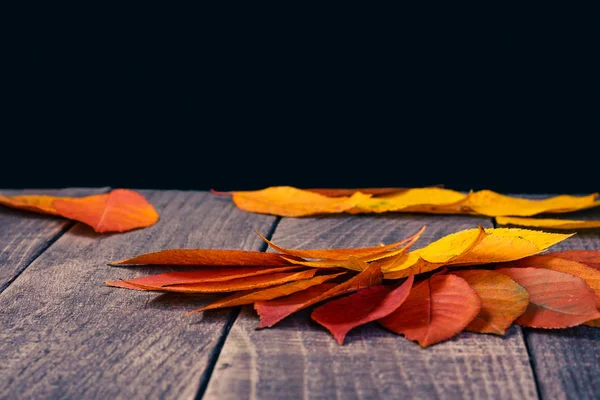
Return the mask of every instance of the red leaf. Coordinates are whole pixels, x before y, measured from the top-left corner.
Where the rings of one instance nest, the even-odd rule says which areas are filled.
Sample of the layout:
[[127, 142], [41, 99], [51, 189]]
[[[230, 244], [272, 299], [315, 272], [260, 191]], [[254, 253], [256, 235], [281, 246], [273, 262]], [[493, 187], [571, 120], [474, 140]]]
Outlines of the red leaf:
[[507, 276], [498, 272], [479, 269], [481, 270], [466, 270], [453, 272], [453, 274], [462, 278], [476, 291], [482, 302], [481, 308], [477, 316], [473, 320], [464, 330], [482, 333], [490, 333], [503, 335], [513, 322], [516, 319], [524, 313], [529, 303], [529, 294], [524, 288]]
[[516, 320], [518, 325], [540, 328], [564, 328], [574, 326], [600, 317], [600, 312], [596, 309], [597, 298], [592, 289], [580, 278], [569, 274], [541, 268], [503, 268], [495, 270], [508, 276], [526, 289], [530, 295], [530, 303], [523, 315]]
[[477, 294], [464, 279], [454, 275], [434, 275], [413, 288], [405, 302], [394, 312], [380, 321], [383, 326], [399, 334], [404, 334], [407, 339], [417, 341], [421, 346], [425, 347], [448, 339], [462, 331], [479, 313], [481, 306], [481, 301]]
[[354, 328], [379, 319], [388, 315], [394, 311], [405, 301], [409, 294], [415, 277], [411, 275], [404, 283], [392, 291], [389, 286], [375, 286], [363, 289], [354, 294], [335, 300], [330, 301], [324, 305], [317, 308], [311, 313], [311, 318], [329, 330], [340, 345], [342, 344], [347, 333]]
[[182, 265], [205, 266], [260, 266], [264, 267], [289, 266], [290, 264], [279, 255], [274, 253], [268, 253], [257, 251], [231, 250], [207, 249], [171, 249], [150, 253], [142, 254], [135, 257], [114, 262], [109, 263], [109, 265]]
[[97, 232], [123, 232], [152, 225], [158, 221], [159, 215], [151, 204], [141, 195], [135, 191], [123, 189], [115, 189], [109, 193], [78, 198], [58, 198], [53, 201], [53, 205], [57, 213], [64, 217], [82, 222], [91, 226]]
[[107, 285], [116, 287], [129, 288], [133, 287], [138, 290], [147, 290], [168, 292], [191, 293], [202, 293], [229, 292], [254, 289], [278, 285], [288, 282], [312, 278], [317, 270], [309, 270], [300, 272], [289, 272], [255, 276], [250, 277], [219, 282], [209, 282], [190, 284], [186, 284], [167, 286], [152, 286], [132, 284], [132, 281], [112, 282], [106, 282]]
[[362, 272], [345, 282], [335, 286], [324, 292], [319, 292], [316, 286], [283, 298], [267, 301], [254, 303], [254, 307], [260, 318], [259, 328], [270, 327], [290, 315], [300, 310], [327, 299], [341, 294], [372, 286], [379, 285], [383, 279], [383, 275], [378, 265], [368, 265], [354, 257], [350, 257], [358, 268], [365, 268]]
[[[260, 301], [266, 301], [287, 296], [292, 294], [323, 283], [324, 282], [333, 279], [347, 273], [343, 272], [337, 274], [317, 276], [310, 279], [306, 279], [290, 282], [279, 286], [269, 287], [265, 289], [259, 289], [235, 293], [222, 299], [216, 301], [200, 309], [194, 310], [187, 313], [201, 312], [207, 310], [249, 304]], [[336, 284], [331, 284], [331, 288]]]
[[207, 282], [216, 282], [274, 273], [284, 272], [301, 268], [296, 266], [290, 266], [286, 267], [267, 268], [261, 267], [244, 267], [222, 268], [215, 268], [189, 271], [175, 272], [170, 272], [127, 280], [130, 284], [134, 285], [154, 287], [161, 287], [180, 284], [189, 284]]
[[548, 254], [548, 255], [582, 263], [590, 267], [600, 270], [600, 249], [595, 250], [570, 250], [558, 252], [553, 252]]

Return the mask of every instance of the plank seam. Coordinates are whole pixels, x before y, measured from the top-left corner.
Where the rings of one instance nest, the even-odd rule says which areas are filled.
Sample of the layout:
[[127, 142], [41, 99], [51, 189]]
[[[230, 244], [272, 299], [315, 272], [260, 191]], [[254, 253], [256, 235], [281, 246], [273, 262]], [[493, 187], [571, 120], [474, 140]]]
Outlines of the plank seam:
[[[528, 337], [526, 328], [518, 326], [519, 330], [521, 331], [521, 335], [523, 339], [524, 345], [527, 352], [528, 359], [533, 378], [535, 386], [537, 398], [541, 400], [541, 390], [538, 378], [536, 373], [535, 362], [532, 352], [529, 345]], [[498, 224], [495, 216], [492, 221], [494, 228], [498, 228]]]
[[38, 252], [34, 254], [32, 258], [28, 263], [18, 270], [16, 274], [4, 284], [5, 285], [0, 286], [0, 295], [26, 270], [29, 266], [51, 246], [61, 237], [73, 227], [76, 223], [73, 221], [66, 221], [65, 225], [61, 229], [58, 233], [49, 240], [44, 246], [40, 248]]
[[[226, 323], [224, 327], [217, 343], [211, 352], [206, 370], [201, 377], [199, 387], [194, 400], [201, 400], [205, 393], [225, 343], [230, 331], [241, 311], [241, 306], [236, 306], [229, 315]], [[277, 217], [266, 234], [265, 237], [270, 240], [275, 232], [276, 228], [281, 220], [281, 217]], [[259, 251], [264, 252], [268, 249], [268, 243], [263, 242]]]

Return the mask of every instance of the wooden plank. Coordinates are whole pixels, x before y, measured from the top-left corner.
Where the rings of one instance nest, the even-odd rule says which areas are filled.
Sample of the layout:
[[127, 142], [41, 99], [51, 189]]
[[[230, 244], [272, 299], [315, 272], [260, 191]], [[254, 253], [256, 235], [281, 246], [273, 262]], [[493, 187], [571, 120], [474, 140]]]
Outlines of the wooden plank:
[[[582, 326], [573, 328], [557, 330], [523, 329], [534, 368], [540, 394], [543, 399], [597, 399], [600, 395], [600, 329]], [[600, 249], [600, 229], [580, 230], [575, 236], [552, 247], [549, 251], [559, 251], [573, 249]], [[600, 220], [600, 208], [573, 213], [553, 216], [551, 218]]]
[[[535, 383], [521, 331], [518, 327], [511, 328], [505, 337], [467, 333], [462, 333], [456, 338], [425, 349], [374, 324], [351, 331], [342, 347], [323, 328], [311, 321], [307, 310], [287, 318], [273, 328], [256, 330], [258, 319], [251, 307], [244, 307], [228, 336], [206, 391], [205, 399], [340, 398], [344, 399], [365, 398], [511, 398], [530, 399], [537, 398]], [[414, 233], [424, 224], [428, 225], [427, 231], [415, 247], [419, 247], [452, 232], [476, 227], [478, 223], [490, 228], [491, 220], [466, 216], [434, 216], [401, 214], [373, 216], [341, 216], [299, 219], [283, 219], [277, 226], [273, 240], [282, 246], [298, 248], [363, 246], [393, 242]]]
[[[66, 219], [54, 216], [34, 213], [0, 206], [0, 293], [37, 257], [54, 241], [75, 223]], [[43, 194], [59, 196], [69, 196], [78, 197], [108, 191], [108, 188], [71, 188], [67, 189], [42, 189], [0, 190], [0, 195], [9, 196], [31, 194]]]
[[184, 313], [210, 301], [211, 297], [154, 294], [107, 287], [103, 281], [135, 277], [165, 268], [111, 268], [105, 263], [145, 252], [171, 248], [211, 248], [262, 249], [263, 241], [254, 234], [254, 228], [267, 234], [276, 221], [275, 217], [247, 213], [236, 209], [230, 200], [199, 192], [159, 192], [141, 191], [162, 215], [160, 221], [154, 226], [121, 234], [96, 234], [89, 227], [79, 224], [67, 232], [29, 266], [0, 296], [0, 355], [0, 398], [57, 398], [194, 399], [206, 372], [211, 370], [231, 309], [184, 317]]

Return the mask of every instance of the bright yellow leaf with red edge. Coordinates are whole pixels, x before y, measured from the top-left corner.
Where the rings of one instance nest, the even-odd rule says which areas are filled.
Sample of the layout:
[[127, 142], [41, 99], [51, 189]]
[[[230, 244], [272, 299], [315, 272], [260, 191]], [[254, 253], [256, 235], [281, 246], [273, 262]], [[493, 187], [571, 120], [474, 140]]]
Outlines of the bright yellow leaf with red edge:
[[472, 194], [469, 198], [467, 204], [474, 212], [484, 215], [497, 217], [500, 216], [531, 216], [542, 213], [550, 212], [557, 213], [574, 211], [591, 207], [598, 204], [594, 202], [598, 194], [596, 193], [585, 196], [578, 196], [562, 195], [544, 199], [527, 199], [508, 196], [504, 195], [488, 190], [481, 190]]
[[470, 229], [457, 232], [444, 237], [421, 249], [415, 250], [407, 254], [405, 259], [400, 263], [383, 271], [386, 278], [392, 279], [405, 277], [407, 272], [398, 272], [412, 268], [415, 274], [429, 271], [447, 265], [471, 265], [510, 261], [540, 253], [555, 244], [573, 235], [543, 232], [539, 231], [513, 228], [489, 228], [484, 230], [480, 229]]
[[499, 225], [510, 225], [540, 228], [546, 229], [569, 230], [600, 228], [600, 220], [578, 220], [556, 219], [525, 218], [518, 217], [497, 217], [496, 220]]
[[278, 186], [255, 191], [238, 191], [233, 193], [233, 200], [237, 207], [243, 210], [258, 213], [275, 215], [289, 217], [297, 217], [321, 214], [339, 213], [344, 212], [354, 207], [360, 202], [371, 197], [358, 191], [351, 196], [329, 197], [316, 193], [287, 186]]
[[7, 197], [7, 196], [0, 195], [0, 204], [8, 207], [30, 211], [41, 213], [56, 215], [58, 214], [55, 209], [52, 203], [58, 197], [43, 195], [24, 195]]

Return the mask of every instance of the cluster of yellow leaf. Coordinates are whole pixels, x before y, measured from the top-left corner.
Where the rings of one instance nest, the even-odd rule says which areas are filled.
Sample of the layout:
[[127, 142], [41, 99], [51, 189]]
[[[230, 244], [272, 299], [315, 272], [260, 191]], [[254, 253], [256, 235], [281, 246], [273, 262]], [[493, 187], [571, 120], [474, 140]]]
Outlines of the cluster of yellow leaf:
[[[352, 214], [394, 212], [416, 212], [442, 214], [470, 214], [494, 217], [528, 217], [544, 213], [565, 213], [600, 206], [600, 200], [596, 200], [598, 193], [583, 196], [562, 195], [544, 199], [526, 199], [503, 195], [489, 190], [473, 191], [467, 194], [452, 190], [438, 187], [399, 189], [395, 191], [389, 189], [385, 192], [371, 192], [358, 190], [354, 192], [343, 192], [344, 195], [327, 195], [312, 190], [304, 190], [288, 186], [278, 186], [255, 191], [240, 191], [232, 193], [234, 203], [241, 209], [251, 212], [290, 217], [295, 217], [346, 212]], [[504, 223], [527, 226], [535, 226], [536, 221], [540, 221], [537, 226], [564, 229], [588, 227], [598, 227], [598, 221], [584, 221], [552, 222], [556, 220], [534, 220], [522, 218], [518, 219], [505, 219]]]

